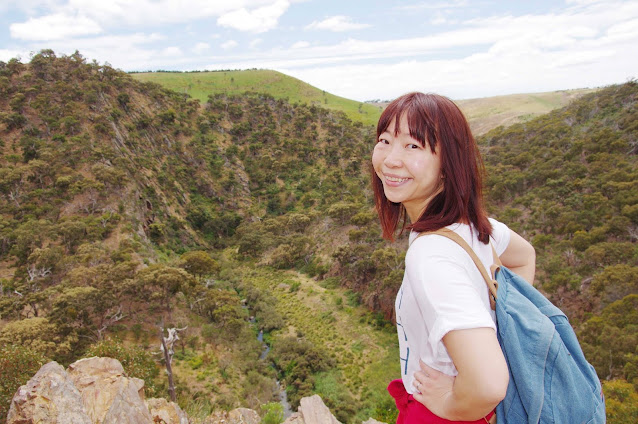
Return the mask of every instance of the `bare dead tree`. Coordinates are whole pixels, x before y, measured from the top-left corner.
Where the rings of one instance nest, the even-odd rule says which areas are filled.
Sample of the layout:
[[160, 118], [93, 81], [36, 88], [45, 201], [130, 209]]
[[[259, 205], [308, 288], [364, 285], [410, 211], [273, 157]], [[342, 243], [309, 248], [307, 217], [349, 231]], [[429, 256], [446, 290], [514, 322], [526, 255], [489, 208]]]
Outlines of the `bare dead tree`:
[[164, 336], [163, 322], [160, 328], [160, 334], [161, 344], [160, 348], [164, 357], [168, 381], [168, 390], [171, 401], [176, 402], [176, 396], [172, 370], [172, 360], [174, 353], [173, 347], [176, 341], [179, 340], [178, 332], [184, 330], [189, 327], [180, 328], [167, 328], [168, 337]]
[[111, 314], [111, 310], [107, 311], [99, 327], [96, 332], [97, 334], [97, 340], [99, 341], [103, 340], [103, 334], [108, 328], [112, 326], [119, 321], [126, 317], [122, 311], [122, 306], [120, 305], [117, 310]]

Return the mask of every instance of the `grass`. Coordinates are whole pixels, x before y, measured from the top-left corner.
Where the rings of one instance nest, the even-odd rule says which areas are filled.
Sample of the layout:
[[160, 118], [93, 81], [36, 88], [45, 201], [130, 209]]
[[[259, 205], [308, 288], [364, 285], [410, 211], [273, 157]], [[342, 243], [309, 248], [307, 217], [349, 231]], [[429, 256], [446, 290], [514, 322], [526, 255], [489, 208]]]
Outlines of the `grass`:
[[597, 89], [577, 89], [528, 94], [520, 94], [461, 100], [455, 100], [466, 116], [475, 136], [484, 134], [490, 130], [499, 126], [508, 126], [516, 123], [525, 122], [558, 108], [564, 107], [570, 102], [585, 94], [595, 91]]
[[140, 81], [157, 83], [167, 88], [180, 93], [185, 93], [198, 100], [203, 104], [207, 101], [209, 95], [223, 93], [231, 95], [239, 95], [247, 91], [268, 93], [277, 99], [286, 99], [292, 103], [300, 103], [315, 104], [331, 110], [344, 112], [351, 120], [360, 122], [366, 125], [375, 125], [381, 113], [381, 107], [340, 97], [326, 92], [302, 81], [276, 71], [268, 70], [238, 70], [232, 71], [192, 72], [187, 73], [171, 72], [132, 73], [132, 77]]
[[[395, 327], [375, 328], [369, 323], [374, 320], [370, 313], [362, 306], [345, 306], [345, 301], [338, 304], [333, 299], [347, 297], [346, 290], [341, 288], [326, 289], [317, 282], [299, 273], [258, 269], [243, 277], [253, 285], [274, 295], [278, 300], [277, 308], [284, 316], [288, 327], [279, 331], [284, 334], [302, 334], [305, 339], [326, 349], [334, 360], [341, 377], [339, 382], [363, 405], [362, 419], [367, 419], [374, 413], [376, 406], [389, 397], [385, 388], [389, 382], [400, 375], [398, 345]], [[292, 292], [286, 286], [279, 284], [285, 280], [299, 282], [299, 290]], [[334, 376], [330, 375], [322, 390], [330, 386], [329, 382]]]

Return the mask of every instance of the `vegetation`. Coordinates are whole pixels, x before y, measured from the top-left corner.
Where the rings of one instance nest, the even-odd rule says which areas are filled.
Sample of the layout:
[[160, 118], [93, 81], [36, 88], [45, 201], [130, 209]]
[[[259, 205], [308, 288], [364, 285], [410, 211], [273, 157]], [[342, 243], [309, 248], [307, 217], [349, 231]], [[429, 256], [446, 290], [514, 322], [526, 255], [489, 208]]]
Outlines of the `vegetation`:
[[367, 103], [358, 102], [334, 95], [314, 87], [300, 80], [272, 70], [254, 69], [250, 70], [235, 70], [200, 72], [157, 72], [135, 73], [131, 74], [136, 80], [155, 83], [179, 93], [187, 94], [203, 103], [207, 101], [209, 95], [216, 95], [220, 94], [236, 96], [242, 95], [246, 92], [263, 93], [293, 103], [304, 103], [323, 107], [332, 110], [344, 112], [351, 120], [361, 122], [367, 125], [375, 125], [380, 114], [381, 108]]
[[31, 377], [49, 360], [43, 356], [28, 348], [16, 345], [9, 345], [3, 344], [0, 348], [0, 422], [5, 422], [11, 400], [20, 386], [26, 384]]
[[[21, 384], [46, 356], [65, 365], [98, 349], [134, 365], [155, 393], [166, 396], [165, 376], [154, 377], [146, 352], [158, 349], [158, 325], [183, 328], [173, 362], [178, 402], [193, 416], [203, 418], [215, 408], [258, 407], [277, 400], [276, 379], [281, 381], [293, 404], [306, 394], [319, 393], [342, 422], [355, 423], [370, 416], [389, 422], [396, 412], [384, 386], [398, 375], [397, 339], [392, 321], [395, 294], [402, 280], [405, 234], [395, 245], [381, 240], [370, 191], [368, 163], [375, 129], [312, 102], [292, 102], [261, 93], [210, 95], [204, 103], [83, 58], [79, 53], [60, 57], [45, 49], [25, 65], [14, 58], [0, 68], [0, 346], [24, 346], [30, 357], [6, 393]], [[479, 139], [488, 172], [486, 190], [491, 214], [533, 241], [538, 253], [538, 286], [571, 317], [586, 353], [610, 393], [610, 423], [630, 418], [637, 380], [638, 197], [636, 161], [638, 83], [630, 82], [585, 95], [567, 107], [521, 124], [497, 128]], [[271, 350], [265, 358], [259, 335]]]

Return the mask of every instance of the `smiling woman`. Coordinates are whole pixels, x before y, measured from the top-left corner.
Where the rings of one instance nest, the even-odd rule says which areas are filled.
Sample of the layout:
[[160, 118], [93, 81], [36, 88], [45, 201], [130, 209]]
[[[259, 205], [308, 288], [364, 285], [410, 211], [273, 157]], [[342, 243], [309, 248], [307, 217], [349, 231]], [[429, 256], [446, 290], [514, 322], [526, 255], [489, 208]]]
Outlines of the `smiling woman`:
[[403, 282], [394, 302], [400, 350], [401, 378], [391, 382], [388, 388], [399, 409], [397, 424], [467, 422], [486, 422], [494, 416], [494, 409], [505, 395], [509, 379], [507, 366], [496, 335], [495, 315], [491, 308], [487, 287], [477, 267], [463, 249], [454, 242], [440, 235], [427, 233], [446, 228], [464, 239], [476, 253], [483, 266], [489, 269], [494, 261], [492, 247], [504, 265], [514, 268], [532, 283], [534, 275], [535, 256], [533, 247], [502, 223], [487, 217], [482, 200], [482, 164], [479, 152], [466, 120], [457, 106], [447, 98], [433, 94], [409, 93], [393, 101], [382, 114], [377, 127], [377, 142], [372, 155], [372, 183], [384, 237], [392, 240], [401, 222], [400, 232], [411, 229]]

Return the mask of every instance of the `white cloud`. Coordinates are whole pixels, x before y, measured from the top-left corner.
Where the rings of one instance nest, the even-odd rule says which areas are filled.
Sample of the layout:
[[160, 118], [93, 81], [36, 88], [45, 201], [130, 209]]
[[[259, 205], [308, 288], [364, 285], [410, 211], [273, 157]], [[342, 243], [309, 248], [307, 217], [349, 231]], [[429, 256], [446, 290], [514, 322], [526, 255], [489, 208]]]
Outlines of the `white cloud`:
[[368, 24], [362, 24], [353, 22], [351, 18], [346, 16], [340, 15], [329, 17], [321, 21], [315, 21], [305, 27], [305, 29], [310, 29], [327, 30], [335, 32], [341, 32], [360, 29], [366, 28], [371, 26]]
[[59, 13], [36, 18], [30, 18], [27, 22], [21, 23], [14, 23], [10, 25], [11, 38], [26, 40], [54, 40], [68, 38], [77, 36], [94, 35], [101, 33], [103, 30], [97, 22], [87, 16], [79, 15], [69, 15]]
[[437, 2], [427, 1], [409, 5], [401, 5], [394, 8], [398, 10], [411, 11], [427, 9], [446, 9], [464, 7], [468, 5], [468, 0], [455, 0], [453, 1], [449, 1]]
[[170, 46], [161, 50], [160, 54], [165, 57], [170, 58], [178, 56], [182, 56], [182, 52], [180, 48], [175, 46]]
[[257, 39], [253, 39], [249, 44], [249, 47], [252, 49], [256, 48], [259, 45], [263, 42], [263, 39], [261, 38], [255, 38]]
[[198, 42], [192, 49], [195, 53], [200, 54], [210, 49], [210, 45], [207, 43], [202, 42]]
[[28, 57], [28, 56], [27, 52], [23, 51], [7, 49], [0, 49], [0, 61], [8, 62], [10, 59], [15, 58], [23, 58]]
[[305, 48], [310, 46], [310, 43], [306, 41], [299, 41], [295, 43], [289, 48], [294, 49], [296, 49]]
[[[623, 81], [635, 75], [627, 75], [628, 69], [635, 73], [638, 68], [638, 55], [629, 54], [638, 44], [638, 2], [630, 3], [579, 5], [559, 13], [549, 13], [544, 15], [506, 16], [473, 19], [464, 23], [459, 29], [435, 33], [424, 37], [374, 41], [350, 39], [332, 45], [280, 48], [249, 55], [227, 56], [212, 69], [258, 67], [276, 69], [339, 95], [359, 100], [394, 97], [410, 90], [437, 91], [455, 98], [466, 98], [520, 92], [544, 91], [605, 85]], [[449, 59], [436, 60], [445, 52]]]
[[260, 33], [268, 31], [276, 27], [279, 19], [289, 7], [290, 3], [285, 0], [278, 0], [272, 4], [250, 10], [244, 8], [236, 9], [231, 12], [224, 14], [217, 19], [217, 24], [221, 26], [233, 28], [242, 31], [247, 31], [255, 33]]
[[219, 46], [223, 49], [226, 50], [227, 50], [231, 49], [237, 46], [239, 44], [234, 40], [229, 40]]

